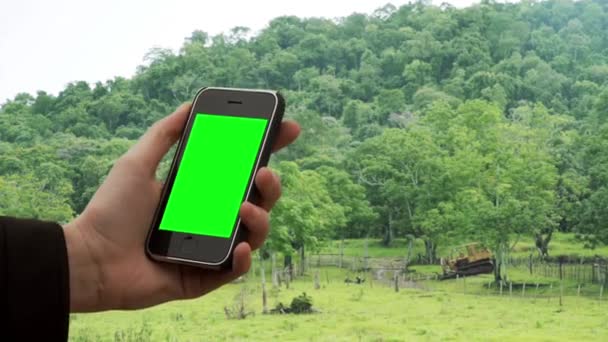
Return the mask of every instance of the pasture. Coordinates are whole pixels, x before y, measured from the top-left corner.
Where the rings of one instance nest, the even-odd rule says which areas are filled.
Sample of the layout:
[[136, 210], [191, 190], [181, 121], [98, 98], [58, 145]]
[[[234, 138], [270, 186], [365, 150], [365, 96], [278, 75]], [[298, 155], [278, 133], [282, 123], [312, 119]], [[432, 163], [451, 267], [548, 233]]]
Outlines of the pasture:
[[[367, 277], [362, 285], [344, 284], [344, 278], [355, 276], [353, 271], [331, 267], [312, 268], [307, 275], [296, 278], [287, 289], [284, 284], [279, 288], [273, 288], [272, 283], [267, 283], [269, 308], [280, 302], [288, 305], [292, 298], [304, 292], [311, 296], [316, 313], [301, 315], [278, 315], [262, 314], [261, 286], [259, 276], [251, 271], [245, 282], [230, 284], [207, 296], [196, 300], [170, 303], [140, 311], [72, 315], [70, 341], [352, 341], [515, 341], [519, 340], [558, 341], [584, 340], [589, 341], [608, 340], [608, 300], [600, 300], [596, 291], [600, 286], [587, 286], [588, 292], [577, 294], [572, 283], [563, 283], [561, 306], [559, 282], [547, 278], [539, 281], [554, 281], [555, 287], [536, 288], [532, 285], [523, 294], [521, 289], [503, 289], [502, 296], [497, 288], [488, 289], [486, 284], [492, 280], [490, 275], [445, 281], [425, 280], [436, 271], [436, 265], [412, 267], [420, 281], [410, 281], [400, 278], [398, 292], [394, 287], [393, 279], [375, 280], [371, 274], [357, 273]], [[223, 308], [233, 306], [244, 293], [245, 311], [252, 314], [243, 320], [227, 319]], [[319, 271], [321, 289], [314, 290], [313, 275]], [[514, 270], [513, 278], [524, 279], [525, 272]]]

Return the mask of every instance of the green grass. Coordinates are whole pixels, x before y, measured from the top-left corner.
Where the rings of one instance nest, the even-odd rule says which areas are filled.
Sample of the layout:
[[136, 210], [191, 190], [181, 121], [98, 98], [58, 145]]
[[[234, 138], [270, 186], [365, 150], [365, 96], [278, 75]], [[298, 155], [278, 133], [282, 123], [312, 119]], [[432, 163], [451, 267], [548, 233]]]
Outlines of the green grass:
[[[600, 292], [600, 284], [585, 283], [581, 284], [580, 293], [578, 288], [579, 284], [575, 281], [570, 279], [564, 279], [562, 283], [557, 277], [530, 275], [528, 271], [525, 267], [509, 267], [508, 272], [509, 280], [515, 285], [511, 295], [518, 297], [522, 296], [536, 298], [542, 298], [548, 301], [557, 300], [561, 292], [564, 296], [576, 299], [580, 296], [585, 298], [598, 300]], [[411, 275], [414, 279], [421, 279], [421, 283], [427, 290], [436, 291], [443, 291], [452, 293], [473, 294], [491, 296], [499, 295], [500, 291], [499, 287], [494, 283], [494, 278], [492, 274], [484, 274], [457, 280], [455, 279], [443, 281], [433, 281], [436, 274], [440, 274], [441, 270], [440, 266], [434, 265], [419, 265], [410, 267]], [[509, 289], [506, 284], [503, 288], [503, 296], [509, 295]], [[522, 291], [523, 284], [526, 284], [526, 289]], [[431, 281], [426, 281], [426, 277], [430, 277]], [[602, 298], [607, 299], [608, 295]]]
[[[554, 256], [561, 255], [589, 257], [596, 255], [607, 257], [608, 255], [608, 246], [603, 245], [596, 248], [595, 249], [585, 248], [584, 244], [571, 233], [555, 233], [549, 245], [549, 254]], [[533, 238], [522, 238], [515, 247], [513, 252], [513, 256], [517, 256], [524, 257], [528, 256], [532, 253], [537, 254], [536, 247], [535, 248]]]
[[[585, 248], [584, 243], [576, 239], [573, 233], [554, 233], [552, 240], [549, 245], [549, 255], [560, 255], [579, 256], [586, 257], [598, 255], [608, 257], [608, 246], [603, 245], [593, 249]], [[407, 253], [407, 241], [404, 239], [395, 239], [392, 245], [388, 247], [382, 246], [380, 239], [368, 239], [368, 256], [373, 257], [396, 257], [403, 258]], [[537, 251], [534, 245], [534, 241], [532, 237], [521, 237], [515, 246], [511, 256], [516, 257], [528, 257], [531, 253], [536, 257]], [[343, 248], [344, 256], [365, 256], [365, 239], [346, 239]], [[324, 254], [340, 254], [340, 240], [335, 240], [328, 243], [318, 252]], [[419, 254], [424, 256], [424, 243], [420, 240], [416, 240], [412, 249], [412, 257], [416, 257]], [[448, 256], [453, 246], [447, 245], [440, 245], [438, 251], [438, 256]]]
[[[608, 340], [608, 300], [601, 303], [594, 297], [564, 296], [563, 307], [559, 306], [557, 297], [535, 297], [531, 291], [527, 297], [502, 295], [483, 296], [464, 293], [463, 280], [439, 282], [433, 281], [420, 283], [425, 289], [402, 289], [397, 293], [386, 283], [368, 281], [363, 285], [347, 285], [342, 282], [349, 272], [324, 267], [321, 271], [322, 288], [314, 291], [311, 276], [298, 278], [288, 290], [284, 288], [269, 294], [269, 306], [281, 301], [287, 304], [296, 295], [306, 292], [313, 297], [314, 306], [321, 312], [309, 315], [261, 315], [261, 291], [257, 279], [252, 276], [245, 284], [230, 284], [211, 294], [197, 300], [171, 303], [140, 311], [73, 315], [70, 341], [139, 341], [343, 341], [445, 341], [516, 341], [520, 340], [545, 341], [576, 340], [597, 341]], [[227, 320], [222, 309], [234, 303], [234, 299], [244, 285], [247, 289], [247, 307], [256, 314], [244, 320]], [[466, 279], [469, 292], [483, 291], [482, 286], [489, 279], [485, 276]], [[432, 266], [415, 267], [418, 273], [433, 273]]]

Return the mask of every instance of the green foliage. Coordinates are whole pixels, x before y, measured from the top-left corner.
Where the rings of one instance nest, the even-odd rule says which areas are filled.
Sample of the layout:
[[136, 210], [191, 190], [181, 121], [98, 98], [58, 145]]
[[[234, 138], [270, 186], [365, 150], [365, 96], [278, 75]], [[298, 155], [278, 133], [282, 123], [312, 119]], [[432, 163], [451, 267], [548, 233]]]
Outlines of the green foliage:
[[281, 177], [285, 190], [282, 198], [273, 211], [271, 221], [273, 228], [270, 233], [270, 238], [266, 248], [277, 250], [289, 253], [292, 247], [296, 249], [304, 246], [309, 249], [316, 249], [320, 241], [332, 236], [332, 230], [344, 227], [346, 220], [343, 207], [333, 201], [328, 192], [325, 178], [315, 171], [309, 170], [301, 171], [295, 162], [280, 162], [276, 169]]
[[312, 302], [312, 298], [304, 292], [303, 293], [293, 298], [290, 305], [286, 306], [280, 301], [270, 312], [274, 314], [286, 314], [290, 313], [297, 314], [305, 314], [313, 312]]
[[73, 215], [73, 211], [66, 199], [73, 192], [71, 184], [64, 182], [53, 187], [38, 177], [31, 173], [20, 175], [15, 174], [0, 176], [0, 215], [52, 220], [64, 223], [68, 221]]
[[308, 313], [312, 312], [312, 298], [306, 295], [306, 293], [305, 292], [300, 295], [294, 298], [290, 304], [291, 312], [298, 314], [304, 313]]
[[[289, 253], [296, 247], [316, 248], [326, 238], [381, 237], [386, 245], [398, 237], [413, 236], [424, 241], [427, 258], [432, 259], [443, 242], [479, 239], [505, 256], [519, 235], [547, 244], [553, 231], [575, 232], [591, 247], [608, 242], [606, 206], [608, 202], [606, 152], [608, 105], [608, 30], [604, 29], [608, 14], [604, 2], [598, 0], [547, 0], [506, 4], [490, 1], [462, 9], [419, 1], [396, 8], [390, 4], [369, 15], [355, 14], [339, 20], [289, 17], [276, 18], [257, 36], [249, 37], [247, 28], [240, 27], [213, 37], [195, 30], [178, 52], [152, 48], [132, 79], [117, 78], [92, 85], [82, 81], [70, 83], [58, 94], [20, 94], [0, 106], [0, 213], [66, 221], [82, 210], [115, 160], [152, 124], [193, 95], [200, 86], [264, 87], [281, 89], [288, 100], [287, 116], [302, 124], [302, 136], [294, 145], [276, 156], [274, 165], [283, 178], [285, 195], [272, 216], [273, 229], [266, 248]], [[164, 161], [158, 175], [165, 175], [169, 162]]]
[[345, 171], [334, 167], [326, 166], [321, 166], [316, 170], [325, 180], [326, 187], [333, 202], [342, 207], [346, 223], [343, 227], [334, 227], [334, 238], [338, 238], [347, 236], [354, 237], [361, 237], [369, 234], [369, 228], [376, 224], [377, 214], [372, 209], [369, 202], [366, 198], [365, 189], [362, 185], [355, 183], [350, 175]]

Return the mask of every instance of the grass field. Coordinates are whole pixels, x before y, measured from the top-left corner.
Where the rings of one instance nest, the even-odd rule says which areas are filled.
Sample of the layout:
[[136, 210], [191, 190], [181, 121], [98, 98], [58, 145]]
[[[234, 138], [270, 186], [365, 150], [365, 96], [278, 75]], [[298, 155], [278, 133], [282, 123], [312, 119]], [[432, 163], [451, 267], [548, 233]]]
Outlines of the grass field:
[[[228, 285], [205, 297], [197, 300], [171, 303], [140, 311], [73, 315], [71, 323], [71, 341], [298, 341], [552, 341], [608, 341], [608, 301], [599, 302], [598, 298], [588, 297], [565, 296], [561, 308], [557, 297], [535, 296], [531, 290], [526, 298], [516, 294], [472, 295], [464, 291], [484, 293], [483, 284], [488, 280], [485, 276], [470, 278], [465, 286], [461, 280], [444, 282], [429, 281], [417, 283], [423, 289], [403, 288], [396, 293], [388, 283], [366, 281], [365, 285], [347, 285], [342, 281], [350, 274], [346, 271], [333, 268], [321, 268], [321, 289], [315, 290], [310, 276], [301, 277], [292, 283], [289, 290], [269, 291], [269, 306], [274, 306], [279, 300], [288, 305], [293, 297], [304, 292], [311, 296], [318, 313], [306, 315], [262, 315], [260, 282], [252, 274], [246, 283]], [[232, 304], [243, 287], [247, 289], [247, 308], [256, 314], [243, 320], [227, 320], [223, 308]], [[433, 271], [428, 266], [416, 270], [421, 273]]]
[[[554, 256], [556, 255], [581, 256], [585, 257], [598, 255], [603, 256], [608, 256], [608, 246], [599, 246], [594, 249], [585, 248], [583, 242], [577, 240], [573, 233], [554, 233], [552, 240], [549, 245], [549, 254]], [[407, 251], [407, 241], [404, 239], [395, 239], [393, 244], [389, 247], [384, 247], [379, 239], [368, 239], [368, 256], [373, 257], [402, 257], [406, 255]], [[521, 237], [510, 256], [515, 257], [528, 257], [531, 253], [536, 256], [537, 252], [532, 237]], [[343, 251], [345, 256], [364, 256], [365, 247], [365, 239], [347, 239], [344, 244]], [[321, 249], [319, 253], [340, 254], [340, 240], [329, 241], [326, 246]], [[422, 240], [416, 240], [413, 246], [412, 255], [424, 254], [424, 246]], [[440, 245], [438, 249], [438, 257], [447, 256], [453, 246]]]

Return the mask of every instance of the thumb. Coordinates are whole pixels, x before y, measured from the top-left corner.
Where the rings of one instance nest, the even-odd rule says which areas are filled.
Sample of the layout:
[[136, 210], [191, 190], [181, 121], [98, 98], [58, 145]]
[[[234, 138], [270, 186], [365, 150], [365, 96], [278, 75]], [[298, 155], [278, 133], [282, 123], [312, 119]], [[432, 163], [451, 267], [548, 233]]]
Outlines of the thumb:
[[160, 161], [179, 138], [184, 128], [191, 108], [191, 103], [186, 103], [177, 108], [175, 112], [153, 124], [132, 148], [127, 152], [126, 156], [130, 159], [136, 161], [152, 174], [154, 174]]

